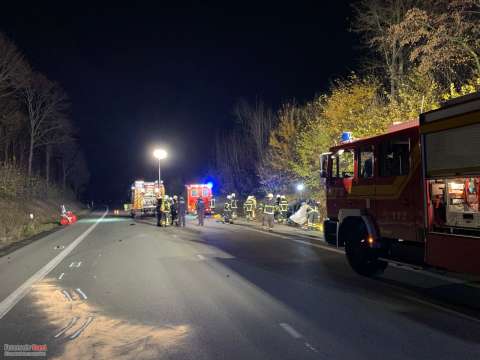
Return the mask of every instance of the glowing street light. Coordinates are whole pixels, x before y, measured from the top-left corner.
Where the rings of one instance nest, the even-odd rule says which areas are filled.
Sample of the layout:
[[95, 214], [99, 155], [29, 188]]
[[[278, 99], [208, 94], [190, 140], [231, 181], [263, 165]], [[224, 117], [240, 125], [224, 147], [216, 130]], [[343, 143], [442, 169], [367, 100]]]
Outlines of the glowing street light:
[[162, 182], [161, 177], [161, 160], [167, 158], [168, 154], [167, 153], [164, 149], [155, 149], [153, 153], [153, 156], [158, 159], [158, 176], [159, 186], [160, 186]]
[[300, 192], [300, 199], [304, 198], [303, 197], [303, 192], [305, 188], [305, 185], [302, 183], [298, 183], [296, 186], [297, 191]]

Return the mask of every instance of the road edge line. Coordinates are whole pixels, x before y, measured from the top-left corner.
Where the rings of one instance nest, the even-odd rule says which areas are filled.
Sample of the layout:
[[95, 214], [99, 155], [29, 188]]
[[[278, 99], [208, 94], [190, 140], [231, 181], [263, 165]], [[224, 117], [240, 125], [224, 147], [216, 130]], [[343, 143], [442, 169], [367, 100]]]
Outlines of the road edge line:
[[98, 220], [80, 235], [60, 253], [51, 260], [3, 300], [0, 303], [0, 320], [30, 291], [32, 285], [41, 280], [63, 260], [86, 238], [109, 212], [108, 207], [103, 215], [97, 219]]

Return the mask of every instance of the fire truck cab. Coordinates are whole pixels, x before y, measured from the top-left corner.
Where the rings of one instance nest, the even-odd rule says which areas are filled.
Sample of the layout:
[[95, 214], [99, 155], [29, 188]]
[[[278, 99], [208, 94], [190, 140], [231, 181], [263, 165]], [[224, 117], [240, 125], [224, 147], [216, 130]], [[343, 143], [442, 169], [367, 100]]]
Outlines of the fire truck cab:
[[201, 196], [205, 204], [205, 213], [210, 215], [215, 207], [215, 200], [212, 194], [212, 184], [208, 183], [209, 184], [194, 184], [186, 185], [187, 199], [187, 212], [191, 214], [196, 214], [196, 203]]
[[480, 157], [477, 152], [480, 147], [480, 95], [476, 93], [459, 98], [446, 103], [439, 109], [420, 115], [420, 119], [392, 126], [385, 134], [358, 140], [347, 140], [331, 148], [329, 152], [321, 155], [321, 175], [326, 191], [327, 219], [324, 223], [325, 238], [327, 242], [345, 247], [346, 256], [353, 269], [362, 275], [372, 275], [385, 269], [387, 264], [382, 258], [399, 258], [408, 261], [417, 261], [415, 254], [420, 254], [420, 262], [452, 271], [480, 274]]

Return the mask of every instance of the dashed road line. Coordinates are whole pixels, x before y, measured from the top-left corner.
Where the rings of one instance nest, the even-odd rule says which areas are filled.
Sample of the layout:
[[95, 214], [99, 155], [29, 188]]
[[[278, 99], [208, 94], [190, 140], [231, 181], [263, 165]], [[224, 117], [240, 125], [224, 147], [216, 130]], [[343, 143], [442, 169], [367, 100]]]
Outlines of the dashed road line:
[[307, 342], [305, 342], [305, 346], [309, 349], [315, 352], [318, 352], [318, 350], [313, 346]]
[[0, 320], [31, 290], [32, 285], [41, 280], [73, 251], [95, 228], [108, 213], [108, 208], [102, 216], [98, 218], [94, 224], [93, 224], [61, 252], [51, 260], [27, 280], [8, 296], [0, 302]]
[[73, 317], [67, 325], [63, 328], [55, 335], [54, 334], [54, 338], [58, 338], [59, 337], [63, 334], [69, 329], [73, 326], [74, 326], [76, 322], [77, 322], [79, 318], [77, 317]]
[[279, 326], [295, 339], [299, 339], [303, 337], [300, 333], [293, 328], [293, 327], [286, 323], [280, 323]]
[[79, 288], [76, 288], [77, 293], [79, 293], [83, 298], [84, 299], [86, 300], [87, 298], [86, 294]]
[[63, 290], [61, 291], [64, 296], [65, 297], [67, 301], [73, 301], [71, 295], [67, 292], [69, 291]]
[[58, 278], [58, 280], [62, 280], [62, 279], [65, 274], [65, 273], [62, 272]]
[[74, 266], [75, 262], [72, 262], [69, 266], [69, 268], [72, 268]]
[[89, 316], [83, 325], [73, 334], [68, 338], [71, 340], [72, 340], [78, 337], [88, 326], [94, 319], [94, 317], [93, 316]]

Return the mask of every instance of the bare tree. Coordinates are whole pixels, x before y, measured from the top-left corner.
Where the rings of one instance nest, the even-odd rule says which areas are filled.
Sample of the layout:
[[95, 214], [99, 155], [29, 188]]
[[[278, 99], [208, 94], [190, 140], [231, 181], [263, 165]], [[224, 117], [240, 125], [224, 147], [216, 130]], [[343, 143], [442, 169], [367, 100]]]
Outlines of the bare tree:
[[395, 98], [400, 83], [411, 65], [409, 59], [409, 45], [401, 41], [400, 34], [391, 31], [392, 27], [399, 24], [403, 21], [408, 10], [422, 2], [419, 0], [361, 0], [353, 6], [355, 13], [355, 18], [352, 25], [352, 30], [360, 34], [365, 44], [373, 53], [374, 57], [369, 57], [366, 63], [367, 69], [374, 72], [379, 71], [385, 76], [389, 86], [391, 96]]
[[28, 77], [30, 73], [30, 69], [28, 64], [13, 42], [12, 42], [2, 33], [0, 33], [0, 99], [11, 95], [16, 91], [24, 86], [27, 82]]
[[61, 89], [59, 85], [49, 80], [44, 76], [35, 72], [31, 77], [28, 84], [24, 90], [24, 98], [28, 114], [29, 136], [28, 165], [28, 175], [31, 175], [34, 151], [37, 147], [59, 142], [59, 138], [62, 138], [67, 131], [68, 123], [64, 114], [68, 107], [67, 96], [65, 92]]
[[392, 28], [392, 34], [400, 39], [401, 44], [412, 47], [410, 55], [410, 61], [418, 63], [419, 69], [423, 72], [432, 74], [438, 79], [448, 84], [453, 81], [464, 80], [472, 76], [480, 77], [480, 0], [428, 0], [424, 2], [430, 5], [423, 8], [415, 7], [409, 9], [403, 21]]

